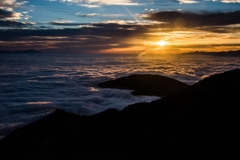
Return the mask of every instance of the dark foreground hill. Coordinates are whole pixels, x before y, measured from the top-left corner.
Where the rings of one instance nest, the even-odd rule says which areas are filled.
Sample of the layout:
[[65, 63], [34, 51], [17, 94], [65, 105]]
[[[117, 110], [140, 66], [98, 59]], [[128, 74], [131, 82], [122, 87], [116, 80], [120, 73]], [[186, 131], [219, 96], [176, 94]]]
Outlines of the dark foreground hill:
[[0, 159], [32, 159], [36, 160], [41, 159], [47, 160], [54, 159], [112, 159], [195, 159], [222, 159], [229, 160], [240, 159], [240, 96], [239, 92], [240, 88], [240, 70], [235, 70], [209, 77], [173, 95], [168, 96], [150, 103], [143, 103], [131, 105], [120, 111], [111, 109], [96, 115], [87, 117], [74, 115], [57, 109], [53, 114], [22, 128], [17, 130], [0, 141]]
[[132, 75], [125, 77], [119, 78], [115, 80], [111, 80], [104, 82], [100, 83], [99, 86], [105, 88], [112, 88], [125, 89], [129, 89], [134, 90], [131, 94], [138, 95], [151, 95], [160, 96], [160, 97], [172, 94], [177, 92], [188, 87], [188, 85], [179, 81], [166, 77], [158, 75], [154, 75], [146, 74], [144, 75]]

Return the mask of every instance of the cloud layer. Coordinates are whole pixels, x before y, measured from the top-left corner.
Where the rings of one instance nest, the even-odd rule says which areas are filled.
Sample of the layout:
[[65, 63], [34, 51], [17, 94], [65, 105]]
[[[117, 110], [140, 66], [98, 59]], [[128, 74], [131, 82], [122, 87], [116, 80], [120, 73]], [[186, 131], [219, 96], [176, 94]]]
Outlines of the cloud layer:
[[222, 72], [240, 67], [240, 59], [234, 58], [230, 59], [230, 57], [226, 58], [206, 57], [201, 58], [197, 57], [182, 57], [146, 56], [138, 57], [135, 55], [96, 55], [68, 54], [38, 54], [30, 55], [25, 54], [17, 55], [19, 54], [7, 55], [0, 55], [0, 74], [1, 78], [0, 85], [0, 100], [1, 104], [0, 111], [0, 137], [10, 132], [23, 124], [29, 123], [49, 114], [54, 108], [58, 108], [81, 115], [88, 115], [98, 113], [109, 108], [113, 108], [122, 109], [130, 104], [140, 102], [150, 102], [158, 97], [132, 96], [129, 91], [123, 90], [97, 88], [96, 85], [111, 78], [122, 77], [130, 74], [137, 73], [159, 74], [174, 78], [186, 83], [192, 84], [203, 78], [210, 74]]
[[167, 11], [166, 11], [162, 11], [164, 12], [158, 12], [146, 14], [143, 17], [152, 20], [154, 20], [167, 23], [169, 26], [176, 27], [194, 27], [211, 26], [226, 25], [235, 24], [239, 24], [240, 22], [240, 18], [239, 20], [240, 15], [240, 11], [231, 12], [219, 13], [213, 13], [199, 14], [188, 12]]
[[4, 20], [0, 20], [0, 26], [5, 27], [24, 27], [31, 26], [34, 24], [30, 23], [26, 23], [14, 21]]
[[[97, 84], [110, 78], [123, 73], [122, 69], [126, 69], [124, 64], [128, 64], [127, 59], [119, 63], [119, 60], [112, 57], [105, 56], [101, 57], [89, 56], [84, 56], [77, 54], [72, 54], [70, 57], [69, 54], [37, 54], [33, 55], [14, 55], [13, 57], [4, 55], [0, 55], [1, 71], [0, 75], [3, 79], [0, 83], [0, 101], [1, 105], [0, 110], [0, 137], [22, 125], [36, 120], [46, 115], [55, 108], [61, 109], [81, 115], [90, 115], [98, 113], [109, 108], [115, 108], [120, 110], [127, 106], [127, 105], [139, 102], [149, 102], [158, 98], [159, 97], [139, 96], [135, 96], [131, 95], [131, 91], [111, 89], [103, 89], [95, 87]], [[118, 62], [123, 68], [115, 65]]]
[[[51, 25], [58, 26], [66, 26], [70, 27], [81, 26], [80, 28], [72, 29], [73, 28], [65, 29], [28, 29], [0, 30], [0, 48], [4, 48], [7, 50], [17, 50], [36, 49], [45, 52], [91, 53], [146, 53], [150, 52], [163, 53], [161, 52], [180, 53], [194, 51], [200, 48], [205, 51], [211, 49], [216, 51], [236, 50], [240, 49], [239, 44], [236, 40], [240, 31], [239, 25], [211, 26], [192, 27], [188, 28], [177, 28], [169, 24], [156, 24], [146, 25], [139, 23], [131, 23], [112, 21], [104, 23], [95, 23], [89, 24], [75, 23], [71, 21], [65, 21], [63, 20], [59, 22], [57, 21], [50, 22]], [[9, 25], [21, 26], [22, 25], [31, 25], [24, 23], [0, 21], [0, 23], [6, 23]], [[159, 47], [156, 42], [161, 40], [168, 41], [168, 45], [164, 47]]]
[[[61, 52], [75, 52], [84, 53], [92, 52], [99, 53], [112, 48], [123, 48], [130, 47], [133, 45], [128, 42], [129, 38], [138, 35], [140, 31], [141, 34], [145, 29], [138, 25], [130, 25], [108, 24], [96, 24], [89, 27], [85, 27], [77, 29], [50, 29], [38, 30], [26, 29], [24, 30], [20, 29], [0, 31], [0, 40], [4, 42], [0, 44], [0, 48], [12, 49], [12, 50], [16, 49], [31, 48], [50, 51]], [[69, 25], [75, 25], [74, 23]]]

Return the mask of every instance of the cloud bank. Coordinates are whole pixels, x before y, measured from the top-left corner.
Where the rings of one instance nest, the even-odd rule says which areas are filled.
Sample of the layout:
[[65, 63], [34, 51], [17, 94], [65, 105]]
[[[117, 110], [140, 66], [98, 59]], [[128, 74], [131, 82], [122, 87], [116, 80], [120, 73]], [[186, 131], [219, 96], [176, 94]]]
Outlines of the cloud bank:
[[[0, 41], [4, 42], [0, 44], [0, 48], [12, 49], [13, 50], [28, 49], [35, 48], [33, 49], [45, 50], [49, 52], [58, 52], [91, 53], [100, 53], [112, 48], [124, 48], [133, 46], [128, 42], [130, 37], [131, 38], [146, 31], [146, 29], [141, 26], [137, 25], [133, 25], [107, 24], [92, 24], [92, 27], [84, 27], [76, 29], [26, 29], [4, 30], [0, 30]], [[55, 23], [55, 25], [65, 25], [63, 24], [59, 24]], [[76, 25], [74, 24], [65, 24], [66, 25]], [[131, 51], [127, 53], [135, 52], [136, 51]]]
[[30, 22], [31, 23], [26, 23], [14, 21], [4, 20], [0, 20], [0, 26], [5, 27], [24, 27], [31, 26], [34, 24]]
[[[231, 34], [234, 33], [240, 33], [240, 28], [236, 25], [231, 26], [227, 25], [221, 26], [205, 26], [201, 25], [201, 27], [177, 28], [171, 24], [156, 24], [146, 25], [134, 23], [127, 23], [123, 21], [111, 21], [104, 23], [95, 23], [89, 24], [77, 23], [70, 21], [63, 21], [55, 21], [48, 23], [57, 26], [65, 26], [72, 27], [79, 26], [79, 28], [59, 29], [21, 29], [0, 30], [0, 48], [5, 48], [9, 50], [18, 50], [35, 49], [43, 52], [84, 53], [125, 53], [160, 52], [165, 51], [158, 47], [160, 46], [152, 45], [162, 39], [168, 41], [170, 45], [174, 45], [173, 47], [169, 47], [171, 53], [181, 53], [185, 50], [186, 53], [191, 51], [186, 49], [198, 50], [199, 47], [207, 49], [211, 48], [224, 50], [233, 49], [237, 51], [239, 44], [236, 40], [238, 34]], [[16, 22], [0, 22], [0, 24], [5, 23], [16, 26], [27, 25]], [[162, 49], [168, 49], [168, 46], [167, 46]], [[228, 43], [222, 43], [223, 41]]]
[[155, 12], [146, 14], [142, 17], [150, 20], [154, 20], [167, 23], [169, 26], [182, 28], [187, 27], [191, 28], [192, 27], [212, 26], [226, 25], [235, 24], [239, 24], [240, 22], [240, 18], [239, 20], [240, 15], [240, 11], [229, 12], [221, 13], [213, 13], [199, 14], [188, 12], [167, 11], [162, 11], [164, 12]]

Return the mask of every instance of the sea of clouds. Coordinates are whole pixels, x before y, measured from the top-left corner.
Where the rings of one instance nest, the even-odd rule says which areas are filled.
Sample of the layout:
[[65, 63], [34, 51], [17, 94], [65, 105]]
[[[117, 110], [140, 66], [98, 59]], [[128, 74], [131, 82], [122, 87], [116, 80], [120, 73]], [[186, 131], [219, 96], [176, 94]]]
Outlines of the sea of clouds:
[[116, 108], [120, 110], [129, 105], [140, 102], [150, 102], [159, 98], [152, 96], [132, 96], [130, 90], [107, 89], [97, 87], [98, 83], [111, 79], [133, 74], [139, 73], [143, 74], [147, 73], [163, 75], [176, 79], [189, 84], [193, 84], [205, 77], [213, 74], [222, 72], [233, 69], [240, 68], [240, 58], [202, 56], [149, 56], [145, 55], [140, 57], [136, 55], [109, 55], [49, 54], [1, 54], [0, 59], [0, 138], [5, 136], [17, 128], [30, 123], [51, 113], [57, 108], [81, 115], [92, 115], [110, 108]]

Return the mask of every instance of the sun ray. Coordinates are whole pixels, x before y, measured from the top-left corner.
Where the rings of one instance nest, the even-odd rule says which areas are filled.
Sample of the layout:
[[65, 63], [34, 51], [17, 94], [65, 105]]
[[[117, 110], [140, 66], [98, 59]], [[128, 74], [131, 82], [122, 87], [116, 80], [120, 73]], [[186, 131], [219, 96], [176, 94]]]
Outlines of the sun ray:
[[139, 22], [141, 21], [135, 16], [124, 6], [122, 6], [135, 20], [144, 28], [146, 27], [141, 23], [143, 22]]

